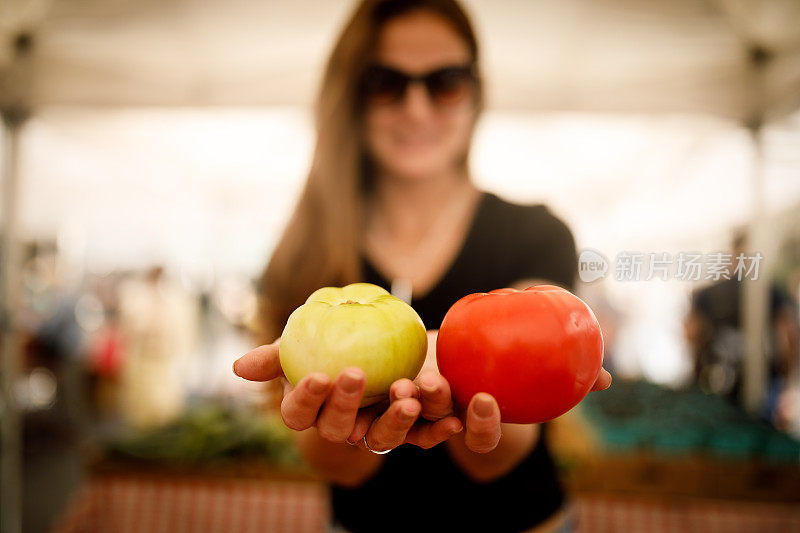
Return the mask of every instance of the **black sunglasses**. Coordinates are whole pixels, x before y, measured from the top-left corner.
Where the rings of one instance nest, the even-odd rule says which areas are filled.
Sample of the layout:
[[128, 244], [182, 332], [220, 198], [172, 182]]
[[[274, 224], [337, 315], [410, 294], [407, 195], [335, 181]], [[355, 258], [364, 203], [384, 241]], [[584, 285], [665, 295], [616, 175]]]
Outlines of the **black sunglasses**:
[[362, 97], [368, 102], [381, 104], [394, 104], [403, 100], [409, 84], [419, 82], [424, 85], [432, 101], [438, 105], [446, 105], [460, 101], [467, 93], [470, 87], [474, 86], [476, 79], [473, 65], [456, 65], [443, 67], [420, 75], [412, 75], [393, 68], [382, 65], [375, 65], [368, 67], [363, 77], [361, 88]]

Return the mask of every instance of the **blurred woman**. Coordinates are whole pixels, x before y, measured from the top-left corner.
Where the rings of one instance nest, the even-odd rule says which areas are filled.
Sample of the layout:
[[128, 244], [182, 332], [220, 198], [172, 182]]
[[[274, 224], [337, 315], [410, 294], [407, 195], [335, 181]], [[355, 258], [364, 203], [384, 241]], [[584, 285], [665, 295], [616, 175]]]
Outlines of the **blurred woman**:
[[[281, 376], [278, 339], [290, 313], [317, 288], [367, 280], [406, 297], [429, 328], [437, 328], [450, 305], [466, 294], [508, 286], [527, 287], [541, 280], [572, 288], [577, 265], [574, 241], [568, 228], [542, 205], [518, 206], [473, 186], [467, 164], [471, 139], [484, 102], [477, 41], [467, 16], [454, 0], [364, 0], [347, 23], [329, 58], [316, 108], [317, 140], [308, 180], [292, 218], [263, 275], [261, 313], [264, 343], [235, 362], [234, 372], [250, 380], [271, 380]], [[360, 368], [347, 368], [333, 382], [321, 372], [306, 377], [293, 388], [286, 383], [280, 412], [289, 428], [298, 430], [298, 445], [309, 463], [332, 484], [333, 529], [337, 531], [490, 531], [555, 530], [568, 524], [564, 498], [540, 425], [501, 424], [498, 403], [486, 392], [475, 395], [464, 412], [455, 415], [448, 382], [435, 370], [435, 330], [430, 330], [428, 359], [417, 379], [394, 382], [387, 405], [358, 409], [366, 378]], [[607, 388], [611, 377], [603, 370], [594, 389]]]

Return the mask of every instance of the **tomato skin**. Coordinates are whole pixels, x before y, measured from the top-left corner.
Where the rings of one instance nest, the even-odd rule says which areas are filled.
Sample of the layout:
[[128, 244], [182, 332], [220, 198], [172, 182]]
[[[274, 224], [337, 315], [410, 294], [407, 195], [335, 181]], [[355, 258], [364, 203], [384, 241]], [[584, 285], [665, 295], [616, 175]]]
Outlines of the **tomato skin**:
[[590, 390], [600, 371], [603, 360], [603, 342], [600, 327], [591, 309], [579, 298], [563, 288], [550, 285], [528, 287], [523, 291], [508, 288], [467, 295], [456, 302], [447, 312], [438, 333], [436, 352], [439, 371], [448, 380], [456, 403], [465, 407], [477, 392], [488, 392], [498, 401], [502, 422], [519, 423], [538, 423], [560, 416], [578, 404]]

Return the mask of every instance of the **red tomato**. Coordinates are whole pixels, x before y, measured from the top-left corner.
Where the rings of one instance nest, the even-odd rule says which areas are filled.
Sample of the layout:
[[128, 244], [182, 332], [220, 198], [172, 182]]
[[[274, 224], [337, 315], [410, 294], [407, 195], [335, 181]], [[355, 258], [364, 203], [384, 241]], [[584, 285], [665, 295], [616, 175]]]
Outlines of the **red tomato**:
[[465, 407], [477, 392], [488, 392], [498, 401], [502, 422], [521, 423], [538, 423], [560, 416], [579, 403], [589, 391], [598, 376], [603, 360], [603, 343], [600, 327], [591, 309], [581, 300], [567, 290], [554, 286], [545, 285], [531, 287], [523, 291], [508, 288], [473, 294], [461, 298], [448, 311], [439, 330], [436, 350], [439, 372], [449, 381], [455, 401]]

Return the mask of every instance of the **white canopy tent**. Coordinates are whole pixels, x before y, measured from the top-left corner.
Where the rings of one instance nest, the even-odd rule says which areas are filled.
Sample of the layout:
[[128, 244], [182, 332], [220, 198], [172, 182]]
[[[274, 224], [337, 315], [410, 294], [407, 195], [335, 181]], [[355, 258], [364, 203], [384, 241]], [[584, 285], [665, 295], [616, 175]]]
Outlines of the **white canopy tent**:
[[[580, 126], [569, 134], [577, 149], [594, 151], [616, 161], [600, 176], [587, 166], [571, 168], [572, 181], [563, 182], [547, 200], [576, 223], [587, 244], [603, 243], [604, 234], [633, 219], [650, 221], [639, 227], [639, 238], [672, 227], [671, 242], [680, 246], [692, 220], [676, 216], [647, 219], [648, 201], [673, 194], [673, 209], [685, 208], [686, 189], [700, 192], [692, 209], [713, 209], [723, 227], [748, 216], [752, 223], [753, 249], [769, 248], [768, 219], [773, 209], [789, 210], [800, 204], [799, 180], [793, 170], [777, 174], [761, 163], [760, 147], [781, 151], [781, 134], [800, 131], [800, 4], [795, 0], [608, 0], [600, 3], [587, 0], [465, 0], [483, 47], [490, 113], [475, 158], [476, 173], [488, 176], [501, 154], [504, 172], [516, 180], [494, 188], [516, 190], [525, 182], [530, 198], [542, 198], [531, 167], [538, 150], [555, 150], [570, 121], [548, 122], [553, 112], [614, 117], [614, 125]], [[289, 136], [264, 139], [263, 158], [306, 159], [312, 133], [308, 112], [327, 53], [354, 2], [321, 0], [281, 1], [7, 0], [0, 4], [0, 100], [7, 127], [3, 201], [4, 257], [2, 302], [6, 316], [12, 316], [17, 287], [14, 228], [31, 235], [58, 230], [60, 239], [87, 240], [94, 235], [55, 226], [71, 208], [59, 201], [69, 194], [74, 211], [107, 201], [110, 217], [126, 198], [87, 196], [104, 179], [117, 179], [121, 190], [147, 195], [137, 184], [142, 175], [156, 176], [167, 185], [154, 196], [185, 195], [237, 222], [217, 230], [221, 243], [232, 230], [247, 235], [248, 224], [230, 208], [270, 189], [254, 182], [220, 208], [201, 201], [225, 192], [225, 158], [247, 157], [238, 144], [199, 155], [198, 147], [219, 145], [220, 136], [207, 138], [154, 116], [159, 109], [175, 109], [179, 119], [197, 128], [227, 126], [233, 138], [257, 137], [263, 124], [294, 128]], [[709, 195], [720, 194], [719, 180], [706, 180], [690, 167], [674, 166], [675, 183], [656, 189], [636, 187], [641, 180], [663, 179], [665, 172], [630, 171], [619, 144], [629, 142], [635, 154], [643, 117], [661, 116], [659, 128], [685, 128], [687, 119], [709, 135], [686, 135], [683, 149], [663, 150], [655, 164], [669, 165], [669, 154], [685, 155], [693, 143], [726, 145], [713, 165], [717, 173], [732, 173], [731, 191], [715, 207]], [[3, 356], [3, 522], [10, 532], [18, 526], [13, 486], [16, 475], [12, 384], [17, 362]], [[758, 332], [763, 330], [766, 284], [749, 284], [746, 326], [748, 333], [748, 405], [756, 409], [765, 377]], [[606, 225], [592, 224], [595, 212], [580, 218], [597, 199], [579, 192], [600, 179], [617, 213]], [[290, 165], [266, 180], [286, 195], [286, 176], [301, 177], [304, 168]], [[169, 135], [187, 135], [187, 153], [163, 154]], [[81, 146], [108, 147], [106, 164], [81, 156]], [[51, 149], [71, 148], [72, 166], [46, 158]], [[169, 213], [170, 204], [157, 202], [149, 232]], [[176, 164], [149, 164], [142, 152], [173, 158]], [[4, 331], [3, 354], [14, 354], [13, 329]], [[271, 210], [272, 224], [284, 219], [290, 204]], [[191, 252], [201, 256], [208, 244], [187, 242]], [[209, 118], [207, 110], [223, 110], [225, 121]], [[228, 255], [246, 254], [242, 245], [228, 249]], [[124, 246], [105, 250], [124, 258]], [[174, 222], [178, 225], [204, 222], [199, 218]], [[131, 150], [110, 153], [127, 142]], [[240, 168], [231, 162], [233, 180]], [[179, 167], [184, 174], [167, 179]], [[154, 245], [161, 251], [173, 241]], [[731, 162], [730, 153], [743, 154]]]
[[[686, 112], [709, 113], [741, 121], [765, 112], [775, 115], [797, 107], [800, 80], [800, 5], [794, 0], [677, 0], [665, 3], [646, 0], [611, 0], [606, 2], [527, 0], [465, 0], [483, 45], [491, 108], [518, 111]], [[8, 44], [21, 31], [35, 36], [26, 100], [34, 107], [69, 104], [128, 106], [264, 106], [311, 103], [327, 51], [354, 4], [349, 1], [309, 0], [172, 1], [98, 0], [49, 1], [7, 0], [0, 8], [0, 34]], [[14, 52], [0, 47], [0, 70], [7, 71], [13, 62]]]

